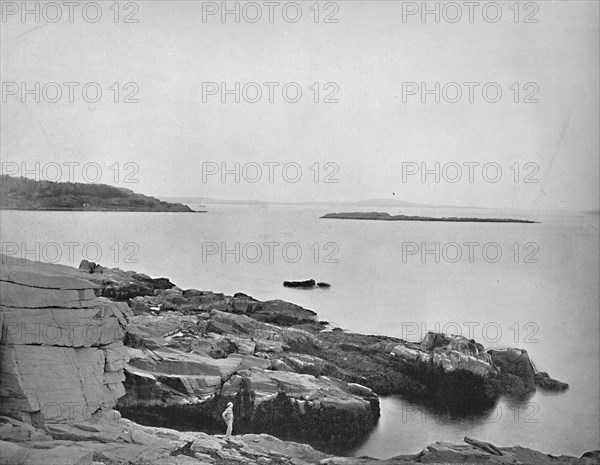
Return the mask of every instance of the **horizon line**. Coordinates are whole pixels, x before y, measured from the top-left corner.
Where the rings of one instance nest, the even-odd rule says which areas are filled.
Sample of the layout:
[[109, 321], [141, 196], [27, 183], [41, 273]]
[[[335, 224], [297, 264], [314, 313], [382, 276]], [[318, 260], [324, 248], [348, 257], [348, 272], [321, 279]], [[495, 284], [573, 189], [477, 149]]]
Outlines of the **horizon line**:
[[389, 203], [389, 205], [378, 205], [384, 207], [394, 207], [393, 203], [398, 203], [397, 206], [411, 208], [417, 207], [428, 208], [446, 208], [469, 209], [494, 210], [537, 211], [549, 212], [572, 213], [600, 214], [600, 209], [570, 209], [548, 208], [524, 208], [458, 205], [436, 205], [420, 203], [397, 199], [390, 199], [378, 198], [355, 200], [315, 200], [293, 201], [262, 200], [256, 199], [227, 199], [210, 197], [194, 196], [157, 196], [158, 198], [170, 201], [177, 200], [181, 202], [187, 201], [228, 204], [253, 205], [269, 204], [274, 205], [329, 205], [370, 206], [369, 202], [373, 202], [372, 206], [379, 206], [374, 203]]

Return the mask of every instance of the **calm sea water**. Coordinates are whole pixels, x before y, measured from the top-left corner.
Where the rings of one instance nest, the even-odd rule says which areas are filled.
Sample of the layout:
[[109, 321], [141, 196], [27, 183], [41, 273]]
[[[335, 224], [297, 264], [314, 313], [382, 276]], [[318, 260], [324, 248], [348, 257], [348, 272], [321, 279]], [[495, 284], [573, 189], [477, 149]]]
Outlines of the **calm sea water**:
[[[541, 224], [386, 222], [318, 219], [331, 211], [383, 210], [400, 214], [388, 208], [208, 205], [209, 214], [104, 213], [64, 212], [59, 213], [2, 211], [2, 250], [28, 250], [27, 257], [77, 266], [84, 257], [108, 266], [136, 270], [154, 276], [166, 276], [181, 287], [233, 293], [242, 291], [259, 299], [283, 298], [319, 312], [320, 317], [352, 331], [418, 340], [430, 328], [475, 338], [487, 347], [526, 347], [537, 368], [571, 385], [570, 391], [556, 395], [539, 392], [525, 402], [504, 400], [486, 415], [470, 418], [450, 418], [433, 413], [398, 396], [382, 398], [382, 416], [376, 431], [348, 454], [383, 457], [416, 452], [436, 440], [459, 441], [466, 435], [504, 446], [518, 444], [551, 453], [576, 455], [600, 447], [599, 430], [599, 222], [598, 215], [552, 214], [476, 210], [468, 211], [402, 209], [405, 214], [517, 217], [539, 220]], [[309, 278], [326, 281], [333, 286], [327, 289], [301, 290], [282, 288], [282, 280]]]

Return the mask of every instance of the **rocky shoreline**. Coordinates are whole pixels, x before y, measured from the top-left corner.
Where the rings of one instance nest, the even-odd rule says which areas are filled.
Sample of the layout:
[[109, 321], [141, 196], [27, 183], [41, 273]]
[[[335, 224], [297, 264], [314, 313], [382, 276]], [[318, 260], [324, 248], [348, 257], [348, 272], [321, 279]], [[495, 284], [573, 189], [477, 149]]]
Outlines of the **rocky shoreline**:
[[[0, 442], [0, 464], [200, 464], [250, 463], [295, 464], [530, 463], [583, 464], [598, 463], [598, 451], [575, 457], [555, 457], [520, 447], [501, 448], [465, 437], [465, 444], [432, 443], [422, 453], [385, 460], [334, 457], [318, 450], [322, 446], [348, 444], [368, 435], [376, 425], [380, 414], [378, 394], [401, 393], [438, 408], [460, 411], [468, 404], [470, 411], [491, 407], [501, 395], [526, 396], [538, 388], [560, 390], [569, 387], [534, 369], [526, 351], [519, 349], [487, 350], [478, 342], [431, 332], [418, 344], [391, 337], [354, 334], [329, 328], [314, 312], [282, 300], [260, 301], [239, 292], [233, 296], [193, 289], [182, 290], [165, 278], [154, 279], [139, 273], [110, 269], [84, 261], [79, 268], [37, 263], [1, 256], [0, 355]], [[223, 432], [220, 414], [229, 400], [234, 402], [235, 424], [233, 438], [208, 433]]]

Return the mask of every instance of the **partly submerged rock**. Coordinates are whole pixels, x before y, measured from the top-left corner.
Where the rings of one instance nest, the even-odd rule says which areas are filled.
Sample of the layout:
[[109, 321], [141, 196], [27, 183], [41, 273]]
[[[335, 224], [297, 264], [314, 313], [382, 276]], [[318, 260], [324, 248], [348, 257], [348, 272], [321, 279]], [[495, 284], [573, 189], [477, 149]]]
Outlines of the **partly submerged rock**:
[[459, 409], [461, 405], [482, 406], [491, 405], [500, 394], [497, 384], [497, 371], [493, 366], [490, 358], [485, 352], [482, 346], [461, 336], [448, 336], [444, 334], [429, 332], [419, 344], [411, 343], [403, 343], [386, 347], [391, 355], [402, 360], [405, 365], [404, 371], [426, 386], [430, 396], [441, 406], [454, 406]]
[[542, 389], [554, 391], [560, 391], [565, 390], [569, 388], [569, 384], [554, 379], [549, 376], [547, 372], [537, 372], [534, 377], [534, 381], [536, 385]]
[[283, 284], [284, 287], [299, 288], [307, 288], [314, 287], [316, 283], [314, 279], [307, 279], [309, 280], [295, 281], [284, 281]]
[[502, 391], [515, 396], [522, 397], [535, 391], [535, 370], [526, 349], [508, 348], [503, 350], [495, 349], [491, 349], [487, 351], [491, 357], [494, 366], [499, 368], [500, 376], [499, 380]]

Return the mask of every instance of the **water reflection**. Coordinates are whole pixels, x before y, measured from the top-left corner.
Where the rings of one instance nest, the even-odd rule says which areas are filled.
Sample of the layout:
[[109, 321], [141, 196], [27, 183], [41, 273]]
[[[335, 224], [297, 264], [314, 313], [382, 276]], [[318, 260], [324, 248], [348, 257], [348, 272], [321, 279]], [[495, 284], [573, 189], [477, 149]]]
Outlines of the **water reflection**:
[[381, 418], [375, 430], [361, 442], [345, 451], [344, 455], [361, 456], [365, 455], [381, 458], [387, 458], [400, 454], [418, 453], [429, 444], [438, 441], [462, 443], [464, 436], [483, 437], [496, 425], [502, 429], [508, 424], [517, 425], [538, 422], [539, 405], [532, 401], [532, 396], [521, 398], [502, 397], [495, 405], [484, 406], [473, 404], [440, 406], [432, 402], [419, 402], [404, 395], [380, 396], [381, 406]]

